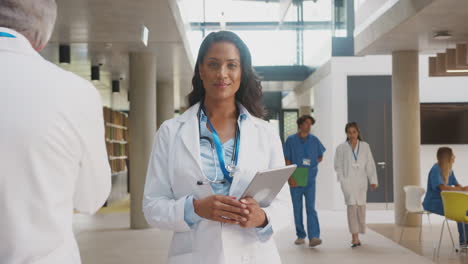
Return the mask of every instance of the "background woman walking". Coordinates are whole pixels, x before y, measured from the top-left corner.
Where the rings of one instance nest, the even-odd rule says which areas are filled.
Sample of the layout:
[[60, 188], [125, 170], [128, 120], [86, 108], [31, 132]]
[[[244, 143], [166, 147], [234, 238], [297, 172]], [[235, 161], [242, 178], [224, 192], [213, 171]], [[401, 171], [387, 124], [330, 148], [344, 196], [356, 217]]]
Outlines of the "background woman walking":
[[336, 173], [342, 189], [347, 207], [348, 221], [349, 228], [352, 235], [352, 247], [362, 246], [359, 238], [359, 233], [364, 234], [366, 229], [366, 221], [365, 223], [368, 182], [370, 182], [372, 191], [376, 189], [378, 185], [378, 181], [375, 164], [370, 147], [366, 142], [362, 141], [357, 123], [353, 122], [346, 125], [345, 130], [347, 137], [347, 141], [338, 146], [335, 154], [334, 165]]

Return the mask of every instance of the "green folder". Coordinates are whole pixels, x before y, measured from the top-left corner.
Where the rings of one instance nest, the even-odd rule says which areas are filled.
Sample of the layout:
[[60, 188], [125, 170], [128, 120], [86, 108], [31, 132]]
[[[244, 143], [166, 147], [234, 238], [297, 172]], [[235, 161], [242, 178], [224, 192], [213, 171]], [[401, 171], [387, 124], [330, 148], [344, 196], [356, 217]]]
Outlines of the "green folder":
[[308, 173], [309, 169], [307, 168], [297, 168], [292, 175], [292, 176], [295, 181], [297, 186], [300, 187], [306, 187], [308, 182]]

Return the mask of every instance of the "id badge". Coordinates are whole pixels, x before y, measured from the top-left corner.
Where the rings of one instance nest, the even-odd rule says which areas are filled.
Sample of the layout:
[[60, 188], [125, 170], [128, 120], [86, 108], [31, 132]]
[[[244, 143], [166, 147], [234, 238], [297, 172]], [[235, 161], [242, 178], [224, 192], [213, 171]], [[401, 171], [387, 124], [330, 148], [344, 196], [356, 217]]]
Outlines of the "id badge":
[[303, 164], [302, 165], [306, 166], [310, 166], [311, 164], [311, 160], [309, 159], [303, 159]]
[[360, 167], [359, 164], [359, 163], [354, 162], [352, 165], [353, 168], [358, 169]]

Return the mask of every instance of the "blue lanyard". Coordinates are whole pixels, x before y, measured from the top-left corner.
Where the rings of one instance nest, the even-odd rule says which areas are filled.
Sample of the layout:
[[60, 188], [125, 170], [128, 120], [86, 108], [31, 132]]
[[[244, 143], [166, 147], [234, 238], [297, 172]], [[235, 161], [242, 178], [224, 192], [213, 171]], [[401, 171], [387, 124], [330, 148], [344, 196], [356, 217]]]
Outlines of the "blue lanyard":
[[353, 148], [352, 147], [351, 143], [348, 141], [349, 146], [350, 145], [354, 158], [357, 163], [360, 149], [360, 142], [358, 142], [357, 155], [355, 152]]
[[13, 35], [5, 32], [0, 32], [0, 37], [12, 38], [16, 38], [17, 37]]
[[[218, 134], [211, 122], [206, 112], [205, 108], [202, 104], [202, 109], [207, 118], [207, 122], [212, 132], [215, 143], [215, 146], [217, 153], [219, 163], [225, 179], [231, 184], [232, 184], [233, 179], [231, 176], [230, 172], [227, 170], [224, 158], [224, 152], [223, 154], [222, 144]], [[231, 164], [235, 166], [237, 165], [239, 149], [240, 142], [239, 127], [237, 126], [236, 130], [236, 134], [234, 150], [234, 159], [232, 160], [233, 164]]]

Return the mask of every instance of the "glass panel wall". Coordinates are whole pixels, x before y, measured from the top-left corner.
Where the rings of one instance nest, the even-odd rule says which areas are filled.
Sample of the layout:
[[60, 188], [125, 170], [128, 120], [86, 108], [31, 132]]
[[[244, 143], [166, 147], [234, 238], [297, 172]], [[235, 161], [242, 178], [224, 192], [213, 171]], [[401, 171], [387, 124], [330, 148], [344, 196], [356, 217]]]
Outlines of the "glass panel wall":
[[197, 55], [202, 39], [211, 32], [222, 30], [229, 30], [238, 34], [246, 43], [249, 47], [253, 56], [253, 66], [298, 65], [304, 65], [312, 67], [319, 67], [331, 57], [332, 13], [332, 0], [294, 0], [282, 22], [279, 21], [279, 2], [272, 1], [220, 0], [180, 0], [178, 2], [183, 18], [189, 29], [187, 33], [193, 56]]

